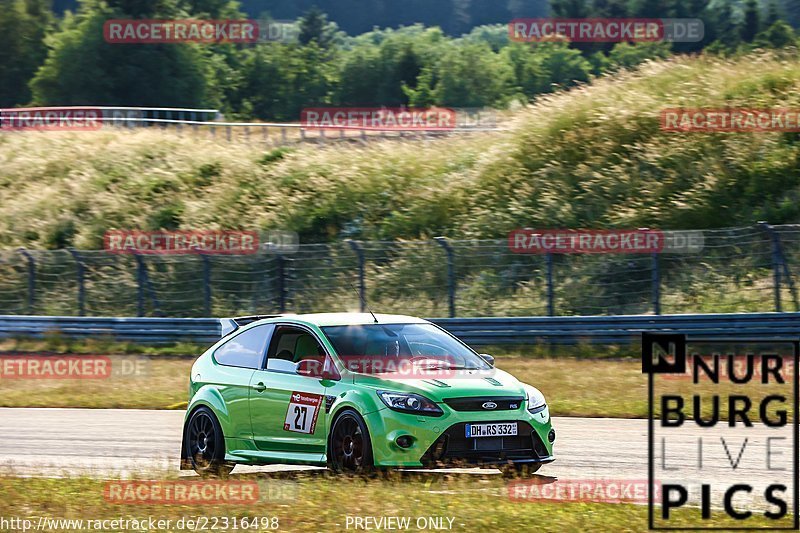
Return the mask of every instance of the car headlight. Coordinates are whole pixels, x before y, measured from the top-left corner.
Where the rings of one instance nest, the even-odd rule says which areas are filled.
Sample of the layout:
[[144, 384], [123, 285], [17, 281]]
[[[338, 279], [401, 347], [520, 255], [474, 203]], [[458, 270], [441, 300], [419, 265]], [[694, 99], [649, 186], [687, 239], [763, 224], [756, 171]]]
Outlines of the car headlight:
[[527, 410], [533, 414], [538, 413], [545, 409], [547, 406], [544, 395], [537, 389], [529, 385], [525, 385], [525, 388], [527, 396]]
[[377, 391], [378, 395], [384, 403], [391, 409], [402, 412], [431, 416], [440, 416], [444, 414], [442, 410], [437, 404], [425, 397], [417, 394], [385, 391]]

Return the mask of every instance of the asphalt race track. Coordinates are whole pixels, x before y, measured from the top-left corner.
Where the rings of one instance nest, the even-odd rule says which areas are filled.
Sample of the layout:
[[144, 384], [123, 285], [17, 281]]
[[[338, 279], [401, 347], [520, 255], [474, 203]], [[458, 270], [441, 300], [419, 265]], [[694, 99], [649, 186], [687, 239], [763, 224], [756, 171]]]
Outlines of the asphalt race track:
[[[1, 408], [0, 413], [0, 473], [28, 476], [63, 476], [67, 475], [120, 476], [177, 470], [184, 411], [92, 409], [33, 409]], [[556, 462], [542, 467], [540, 475], [563, 480], [611, 479], [616, 480], [647, 480], [648, 471], [647, 420], [596, 418], [554, 418], [553, 423], [557, 431]], [[720, 434], [711, 435], [693, 425], [683, 431], [681, 439], [670, 439], [666, 467], [682, 461], [682, 479], [700, 479], [705, 483], [728, 485], [732, 474], [730, 461], [739, 458], [738, 475], [745, 472], [750, 482], [768, 484], [775, 474], [763, 469], [766, 437], [778, 435], [772, 429], [758, 425], [747, 430], [748, 445], [742, 448], [745, 435], [727, 427], [719, 431], [727, 441], [727, 450], [720, 444]], [[791, 458], [792, 438], [772, 442], [774, 464], [782, 457]], [[273, 465], [266, 467], [237, 467], [235, 473], [281, 471], [314, 468]], [[686, 477], [696, 462], [699, 435], [705, 443], [702, 474]], [[790, 467], [785, 473], [787, 485], [792, 483]], [[657, 438], [656, 452], [660, 458], [661, 443]]]
[[[184, 411], [93, 409], [35, 409], [1, 408], [0, 413], [0, 470], [6, 472], [10, 470], [19, 475], [52, 476], [82, 474], [106, 476], [178, 468]], [[570, 418], [556, 418], [553, 422], [557, 432], [557, 461], [540, 471], [549, 475], [588, 478], [607, 476], [613, 471], [615, 477], [632, 476], [639, 480], [647, 476], [647, 426], [644, 420]], [[286, 469], [290, 467], [276, 466], [267, 470]]]

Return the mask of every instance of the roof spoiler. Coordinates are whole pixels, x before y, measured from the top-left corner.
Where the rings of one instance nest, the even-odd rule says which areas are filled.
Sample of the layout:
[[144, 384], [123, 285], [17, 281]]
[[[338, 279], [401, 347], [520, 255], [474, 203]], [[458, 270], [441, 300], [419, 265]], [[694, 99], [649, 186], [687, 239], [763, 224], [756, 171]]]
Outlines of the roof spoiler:
[[275, 318], [285, 316], [281, 314], [275, 315], [257, 315], [243, 316], [231, 318], [220, 318], [221, 332], [221, 337], [226, 337], [240, 328], [248, 324], [264, 319]]

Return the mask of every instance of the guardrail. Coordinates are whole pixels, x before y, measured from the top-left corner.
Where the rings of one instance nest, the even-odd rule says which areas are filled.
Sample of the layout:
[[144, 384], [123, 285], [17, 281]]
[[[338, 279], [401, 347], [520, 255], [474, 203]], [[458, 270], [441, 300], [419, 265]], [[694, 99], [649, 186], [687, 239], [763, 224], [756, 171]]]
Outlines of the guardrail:
[[49, 336], [61, 336], [69, 338], [97, 338], [118, 341], [130, 341], [145, 344], [163, 344], [177, 342], [212, 343], [220, 338], [220, 320], [215, 318], [145, 318], [123, 317], [82, 317], [0, 315], [0, 338], [33, 338], [40, 339]]
[[66, 106], [62, 107], [0, 108], [0, 134], [5, 126], [11, 133], [16, 129], [8, 126], [3, 116], [8, 113], [15, 117], [20, 113], [62, 113], [77, 109], [98, 111], [101, 116], [97, 118], [102, 125], [120, 128], [170, 128], [181, 136], [185, 130], [194, 135], [206, 135], [213, 139], [224, 137], [228, 142], [235, 141], [281, 146], [298, 142], [311, 142], [322, 143], [339, 140], [364, 141], [381, 138], [434, 138], [453, 134], [495, 131], [502, 129], [495, 126], [481, 126], [471, 123], [469, 117], [479, 114], [480, 110], [467, 110], [466, 119], [462, 120], [453, 128], [445, 130], [431, 129], [413, 129], [405, 130], [394, 127], [373, 127], [328, 125], [324, 127], [310, 126], [300, 123], [243, 122], [227, 121], [218, 109], [88, 106]]
[[[744, 313], [736, 314], [648, 315], [604, 316], [476, 318], [437, 318], [431, 320], [471, 345], [480, 346], [553, 344], [562, 345], [597, 344], [629, 344], [639, 342], [642, 331], [659, 332], [677, 331], [711, 337], [744, 338], [784, 338], [790, 336], [800, 337], [800, 313]], [[71, 338], [88, 338], [93, 337], [147, 344], [160, 344], [184, 341], [203, 344], [216, 342], [221, 336], [220, 320], [213, 318], [158, 318], [64, 317], [0, 315], [0, 338], [43, 338], [49, 335], [59, 335]]]

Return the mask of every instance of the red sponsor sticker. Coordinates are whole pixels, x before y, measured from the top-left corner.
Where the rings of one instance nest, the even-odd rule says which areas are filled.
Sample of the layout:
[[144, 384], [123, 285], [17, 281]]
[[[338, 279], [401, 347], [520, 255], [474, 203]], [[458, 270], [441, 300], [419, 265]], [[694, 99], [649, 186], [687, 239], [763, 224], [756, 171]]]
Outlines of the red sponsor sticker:
[[661, 111], [660, 126], [663, 131], [674, 132], [800, 132], [800, 109], [787, 109], [783, 108], [769, 109], [737, 108], [713, 109], [703, 109], [699, 108], [692, 109], [670, 108]]
[[508, 26], [509, 37], [512, 41], [525, 42], [538, 42], [558, 40], [567, 40], [571, 42], [598, 42], [602, 43], [617, 42], [654, 42], [663, 41], [665, 36], [663, 19], [638, 18], [521, 18], [512, 20]]
[[313, 434], [315, 430], [320, 407], [322, 404], [322, 396], [317, 394], [296, 391], [291, 394], [284, 425], [284, 430], [287, 431], [309, 434]]
[[331, 107], [326, 108], [306, 108], [301, 111], [301, 124], [307, 128], [325, 128], [371, 130], [415, 130], [419, 131], [446, 130], [454, 129], [457, 125], [457, 114], [454, 109], [433, 107], [429, 108], [409, 108]]
[[508, 239], [510, 250], [515, 253], [526, 254], [532, 254], [555, 253], [560, 254], [591, 253], [633, 254], [662, 252], [665, 241], [663, 232], [656, 230], [550, 230], [519, 229], [510, 232]]
[[102, 128], [103, 122], [103, 113], [100, 109], [84, 107], [67, 107], [63, 108], [32, 108], [0, 109], [0, 131], [93, 131]]
[[198, 231], [155, 231], [151, 232], [120, 230], [113, 230], [106, 233], [104, 237], [104, 246], [106, 250], [113, 253], [128, 254], [208, 254], [239, 255], [254, 254], [258, 252], [259, 246], [259, 237], [257, 232], [251, 231], [220, 231], [216, 230]]
[[112, 481], [105, 484], [103, 492], [104, 498], [108, 503], [119, 504], [168, 505], [215, 504], [248, 504], [257, 503], [259, 499], [259, 484], [255, 481], [229, 481], [225, 480], [191, 481]]
[[[560, 503], [583, 502], [612, 503], [632, 503], [643, 504], [648, 503], [648, 480], [607, 479], [590, 479], [560, 480], [549, 482], [538, 478], [525, 480], [515, 480], [509, 483], [508, 488], [509, 499], [516, 502], [547, 502]], [[654, 485], [654, 500], [661, 489], [660, 482]]]
[[112, 363], [108, 356], [80, 355], [59, 356], [55, 355], [14, 355], [12, 356], [0, 356], [0, 379], [105, 379], [111, 377]]
[[251, 20], [158, 20], [146, 19], [140, 20], [116, 19], [106, 21], [104, 25], [104, 38], [106, 42], [114, 44], [164, 44], [187, 43], [253, 43], [259, 41], [259, 25], [257, 21]]

